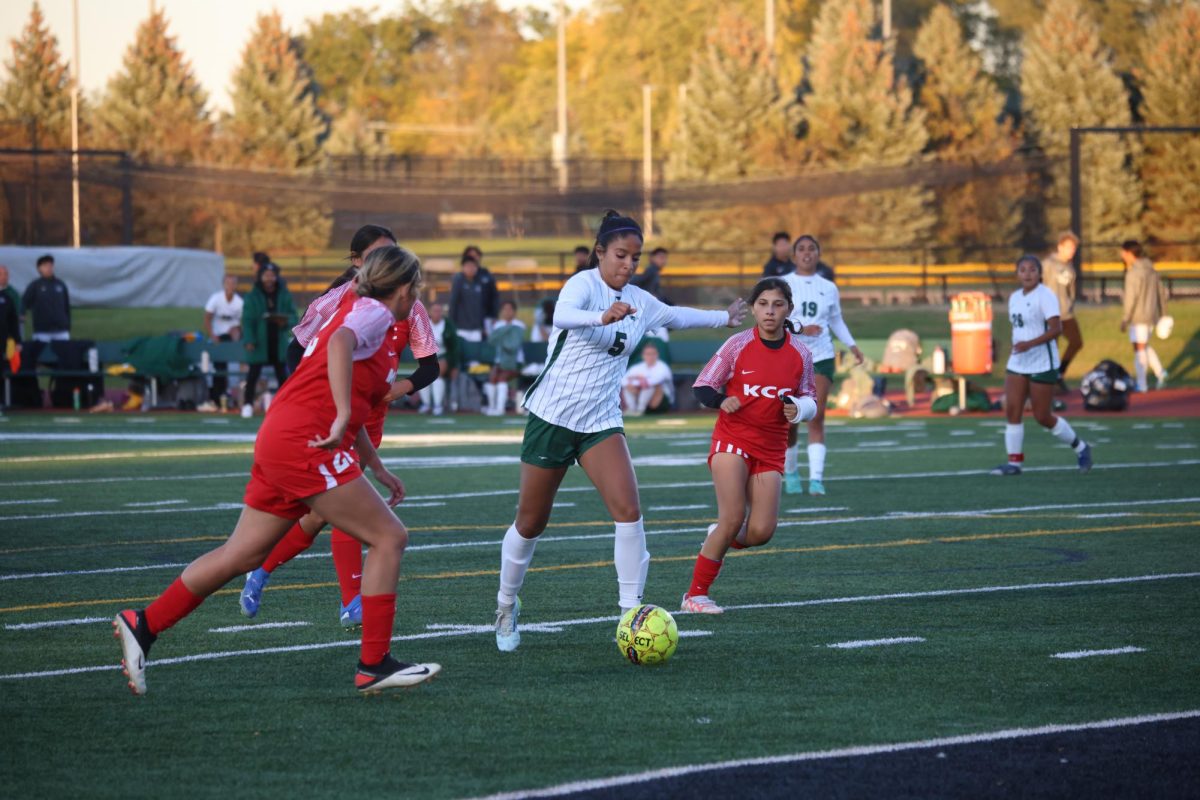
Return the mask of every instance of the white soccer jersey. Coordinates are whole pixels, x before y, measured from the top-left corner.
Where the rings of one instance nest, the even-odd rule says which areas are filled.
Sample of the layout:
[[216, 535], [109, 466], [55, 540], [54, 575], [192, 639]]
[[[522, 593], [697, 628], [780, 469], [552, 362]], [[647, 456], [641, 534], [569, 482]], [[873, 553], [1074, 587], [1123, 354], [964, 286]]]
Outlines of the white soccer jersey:
[[[530, 413], [546, 422], [580, 433], [590, 433], [622, 426], [620, 391], [630, 353], [648, 330], [662, 326], [672, 329], [727, 326], [729, 318], [726, 311], [707, 311], [666, 305], [644, 290], [630, 284], [620, 291], [612, 289], [601, 278], [599, 268], [576, 273], [565, 283], [557, 301], [547, 363], [525, 397], [525, 405]], [[635, 308], [634, 314], [617, 323], [601, 325], [602, 313], [619, 300]]]
[[830, 281], [815, 274], [809, 276], [791, 273], [781, 277], [790, 285], [794, 308], [789, 318], [798, 330], [805, 325], [821, 325], [822, 331], [814, 336], [798, 335], [811, 352], [814, 362], [833, 359], [835, 355], [830, 332], [849, 348], [855, 346], [855, 341], [843, 319], [840, 304], [840, 295], [836, 285]]
[[[1048, 319], [1060, 316], [1060, 306], [1054, 292], [1040, 282], [1028, 295], [1022, 288], [1013, 293], [1009, 300], [1009, 316], [1012, 327], [1013, 344], [1034, 339], [1046, 333]], [[1045, 372], [1058, 368], [1060, 363], [1056, 340], [1052, 340], [1021, 353], [1011, 352], [1006, 367], [1008, 371], [1028, 375]]]

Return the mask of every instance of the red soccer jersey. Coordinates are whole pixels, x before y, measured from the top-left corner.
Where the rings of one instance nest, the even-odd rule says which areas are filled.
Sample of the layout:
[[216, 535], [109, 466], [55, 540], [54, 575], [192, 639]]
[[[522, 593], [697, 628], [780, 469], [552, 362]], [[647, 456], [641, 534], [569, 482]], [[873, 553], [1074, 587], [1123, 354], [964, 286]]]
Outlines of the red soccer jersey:
[[391, 347], [391, 337], [395, 324], [390, 312], [378, 301], [347, 293], [330, 319], [310, 343], [296, 371], [284, 384], [269, 409], [256, 442], [256, 460], [261, 449], [272, 452], [307, 446], [309, 440], [326, 436], [336, 415], [328, 377], [328, 342], [335, 331], [344, 326], [351, 328], [356, 334], [352, 375], [350, 419], [346, 429], [347, 440], [351, 442], [374, 408], [380, 404], [388, 392], [395, 373], [399, 353]]
[[[438, 351], [437, 343], [427, 311], [420, 301], [415, 301], [407, 319], [394, 323], [388, 337], [389, 349], [397, 354], [397, 362], [406, 345], [410, 347], [415, 358], [419, 359], [430, 356], [436, 356]], [[364, 424], [371, 442], [377, 449], [380, 445], [389, 404], [381, 401], [372, 411]], [[343, 444], [348, 447], [353, 445], [353, 436]]]
[[772, 348], [762, 342], [755, 328], [737, 334], [726, 341], [701, 372], [694, 385], [711, 387], [741, 401], [741, 408], [732, 415], [720, 410], [712, 439], [735, 442], [753, 457], [766, 462], [781, 460], [786, 449], [788, 422], [783, 413], [782, 396], [807, 396], [815, 400], [815, 388], [811, 354], [798, 336], [788, 333], [782, 347]]

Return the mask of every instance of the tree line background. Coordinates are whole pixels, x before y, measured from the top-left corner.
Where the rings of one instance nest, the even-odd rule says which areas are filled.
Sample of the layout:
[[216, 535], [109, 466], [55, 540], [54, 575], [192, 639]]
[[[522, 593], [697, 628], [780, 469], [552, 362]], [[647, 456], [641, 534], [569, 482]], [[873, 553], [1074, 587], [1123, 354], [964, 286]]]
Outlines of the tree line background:
[[[567, 22], [570, 156], [630, 160], [642, 154], [642, 84], [654, 85], [653, 145], [668, 184], [703, 187], [794, 175], [795, 196], [772, 193], [731, 206], [668, 208], [655, 217], [660, 239], [683, 247], [759, 247], [772, 230], [805, 228], [840, 248], [938, 246], [966, 253], [982, 245], [1040, 246], [1068, 225], [1067, 145], [1071, 126], [1200, 125], [1200, 0], [908, 0], [895, 4], [894, 35], [884, 41], [872, 0], [777, 0], [776, 41], [765, 42], [762, 0], [599, 0]], [[214, 111], [161, 10], [146, 17], [104, 91], [82, 99], [80, 147], [126, 151], [136, 164], [286, 175], [319, 175], [340, 158], [402, 155], [464, 159], [549, 160], [555, 121], [555, 23], [547, 13], [531, 9], [504, 11], [492, 0], [425, 0], [386, 11], [355, 9], [310, 20], [303, 30], [287, 31], [277, 13], [259, 16], [232, 76], [230, 110]], [[1200, 135], [1084, 138], [1085, 240], [1110, 242], [1132, 237], [1171, 242], [1191, 241], [1200, 233]], [[273, 201], [197, 194], [183, 179], [132, 195], [135, 242], [248, 251], [317, 252], [330, 244], [332, 209], [321, 197], [286, 194]], [[12, 42], [0, 89], [0, 148], [66, 148], [70, 141], [70, 70], [35, 1], [25, 28]], [[923, 182], [846, 194], [805, 196], [813, 175], [910, 167], [932, 170], [1002, 163], [1027, 158], [1029, 167], [968, 180]], [[21, 238], [12, 207], [29, 178], [10, 165], [0, 198], [4, 240]], [[85, 215], [115, 201], [98, 191], [84, 197]]]

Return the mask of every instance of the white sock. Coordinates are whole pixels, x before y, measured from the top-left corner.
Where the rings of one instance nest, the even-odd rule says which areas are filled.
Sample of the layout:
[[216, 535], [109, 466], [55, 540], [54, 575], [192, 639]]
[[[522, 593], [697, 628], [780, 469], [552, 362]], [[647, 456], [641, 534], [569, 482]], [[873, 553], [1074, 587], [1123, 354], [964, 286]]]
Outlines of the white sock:
[[785, 463], [784, 467], [785, 473], [796, 473], [798, 470], [798, 444], [786, 448], [785, 455]]
[[633, 608], [641, 603], [650, 557], [645, 544], [646, 537], [642, 517], [634, 522], [615, 522], [614, 559], [619, 588], [619, 602], [622, 609]]
[[1012, 424], [1010, 423], [1005, 426], [1004, 438], [1007, 453], [1010, 457], [1023, 455], [1023, 440], [1024, 428], [1023, 424]]
[[513, 523], [506, 532], [502, 546], [500, 576], [500, 586], [497, 596], [497, 605], [506, 606], [513, 604], [523, 584], [525, 574], [531, 562], [536, 544], [536, 539], [528, 539], [520, 535]]
[[827, 447], [822, 443], [818, 444], [807, 444], [807, 450], [809, 473], [809, 479], [819, 481], [823, 480], [823, 476]]
[[1158, 380], [1162, 379], [1164, 369], [1158, 355], [1152, 346], [1147, 345], [1146, 350], [1147, 357], [1150, 369], [1155, 375]]
[[506, 381], [495, 385], [495, 405], [496, 413], [501, 414], [505, 413], [509, 390], [509, 385]]
[[418, 393], [421, 403], [421, 408], [427, 408], [431, 406], [431, 399], [432, 395], [431, 386], [427, 386], [419, 390]]
[[1147, 391], [1147, 365], [1148, 357], [1145, 350], [1135, 351], [1135, 370], [1137, 387], [1139, 391]]
[[446, 390], [446, 383], [443, 379], [438, 378], [427, 388], [431, 391], [433, 410], [439, 413], [444, 409]]
[[635, 411], [637, 404], [637, 396], [635, 390], [628, 388], [624, 388], [622, 391], [626, 411]]
[[1049, 432], [1060, 441], [1069, 446], [1077, 453], [1081, 452], [1086, 447], [1086, 443], [1078, 437], [1068, 422], [1062, 417], [1058, 417], [1055, 425]]
[[485, 383], [483, 389], [486, 402], [485, 405], [485, 412], [491, 411], [495, 408], [496, 384]]
[[643, 388], [638, 395], [637, 406], [639, 413], [644, 413], [647, 409], [654, 395], [655, 391], [653, 388]]

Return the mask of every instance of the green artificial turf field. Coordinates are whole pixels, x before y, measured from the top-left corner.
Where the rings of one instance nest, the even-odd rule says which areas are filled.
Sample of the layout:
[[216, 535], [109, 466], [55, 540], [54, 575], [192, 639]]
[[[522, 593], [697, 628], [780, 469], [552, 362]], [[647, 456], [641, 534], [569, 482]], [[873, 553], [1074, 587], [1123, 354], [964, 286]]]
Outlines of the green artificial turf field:
[[[1099, 416], [1074, 419], [1078, 432], [1095, 445], [1096, 470], [1079, 476], [1071, 452], [1027, 422], [1027, 474], [1012, 480], [983, 474], [1004, 458], [999, 417], [831, 423], [826, 497], [783, 497], [780, 529], [769, 546], [731, 555], [711, 594], [729, 610], [720, 617], [675, 614], [683, 637], [673, 661], [657, 670], [626, 664], [613, 642], [617, 613], [610, 522], [580, 470], [571, 470], [523, 591], [523, 642], [517, 653], [497, 653], [491, 631], [500, 540], [514, 513], [520, 419], [393, 417], [382, 451], [411, 493], [398, 512], [412, 532], [398, 597], [395, 655], [444, 665], [438, 680], [412, 690], [363, 698], [352, 689], [357, 636], [342, 631], [327, 538], [275, 574], [253, 623], [239, 615], [235, 581], [154, 645], [145, 698], [128, 694], [108, 621], [120, 608], [143, 605], [169, 584], [187, 561], [224, 539], [236, 520], [258, 420], [177, 415], [92, 417], [49, 413], [0, 417], [0, 781], [9, 796], [326, 796], [464, 797], [691, 764], [1200, 709], [1200, 421]], [[652, 560], [646, 598], [675, 612], [715, 505], [704, 461], [712, 419], [697, 415], [629, 424]], [[1073, 659], [1054, 655], [1107, 650], [1121, 652]]]

